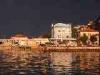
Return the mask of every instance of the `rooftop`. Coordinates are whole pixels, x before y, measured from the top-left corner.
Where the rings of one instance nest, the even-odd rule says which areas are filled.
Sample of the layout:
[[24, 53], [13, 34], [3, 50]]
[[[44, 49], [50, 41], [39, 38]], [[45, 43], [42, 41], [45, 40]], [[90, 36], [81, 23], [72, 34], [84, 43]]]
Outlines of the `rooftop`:
[[79, 31], [84, 32], [99, 32], [95, 30], [88, 27], [89, 28], [82, 29]]
[[26, 35], [19, 33], [20, 34], [17, 34], [13, 37], [28, 37]]
[[61, 23], [57, 23], [53, 26], [69, 26], [70, 24]]
[[13, 36], [11, 36], [11, 39], [18, 38], [27, 38], [28, 40], [28, 37], [26, 35], [19, 33]]

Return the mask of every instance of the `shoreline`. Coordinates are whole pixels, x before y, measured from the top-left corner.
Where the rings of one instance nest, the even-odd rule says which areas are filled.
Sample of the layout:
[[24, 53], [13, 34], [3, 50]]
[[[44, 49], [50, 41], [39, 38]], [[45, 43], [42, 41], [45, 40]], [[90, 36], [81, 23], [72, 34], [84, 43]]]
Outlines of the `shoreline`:
[[31, 47], [22, 47], [16, 46], [12, 47], [8, 46], [5, 46], [1, 47], [0, 45], [0, 51], [3, 50], [8, 50], [6, 51], [10, 50], [8, 51], [14, 50], [21, 51], [19, 50], [23, 51], [21, 50], [26, 51], [31, 51], [36, 52], [34, 51], [48, 52], [100, 52], [100, 46], [96, 47], [56, 47], [52, 46], [54, 47], [49, 46], [45, 46], [41, 47], [43, 46]]

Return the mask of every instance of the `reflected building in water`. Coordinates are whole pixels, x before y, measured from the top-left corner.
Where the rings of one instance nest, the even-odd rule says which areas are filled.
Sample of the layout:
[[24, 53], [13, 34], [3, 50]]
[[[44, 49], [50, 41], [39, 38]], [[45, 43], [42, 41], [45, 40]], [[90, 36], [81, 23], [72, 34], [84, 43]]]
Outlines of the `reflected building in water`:
[[52, 68], [54, 69], [53, 73], [54, 71], [54, 75], [59, 75], [64, 74], [71, 75], [69, 74], [76, 75], [82, 75], [80, 74], [87, 75], [99, 75], [100, 71], [99, 68], [100, 70], [100, 53], [94, 52], [75, 52], [71, 53], [65, 52], [52, 52], [51, 54]]

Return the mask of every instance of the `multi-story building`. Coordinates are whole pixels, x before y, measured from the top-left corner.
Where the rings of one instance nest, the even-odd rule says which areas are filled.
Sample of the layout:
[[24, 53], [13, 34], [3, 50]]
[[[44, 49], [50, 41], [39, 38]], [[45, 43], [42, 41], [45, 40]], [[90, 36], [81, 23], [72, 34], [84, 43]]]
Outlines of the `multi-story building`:
[[71, 24], [57, 23], [54, 25], [52, 25], [51, 32], [51, 42], [53, 42], [55, 44], [61, 44], [59, 45], [64, 44], [67, 46], [73, 46], [78, 45], [76, 43], [76, 39], [74, 38], [72, 38], [72, 25]]
[[63, 39], [71, 38], [72, 37], [72, 33], [71, 24], [57, 23], [54, 25], [52, 25], [52, 30], [51, 31], [52, 33], [51, 38], [65, 40]]
[[85, 35], [89, 38], [88, 39], [87, 41], [89, 41], [94, 42], [90, 40], [93, 39], [93, 41], [96, 37], [96, 42], [95, 40], [96, 45], [99, 45], [99, 32], [98, 31], [93, 29], [87, 25], [85, 26], [86, 25], [82, 26], [81, 25], [79, 32], [79, 37], [81, 37]]

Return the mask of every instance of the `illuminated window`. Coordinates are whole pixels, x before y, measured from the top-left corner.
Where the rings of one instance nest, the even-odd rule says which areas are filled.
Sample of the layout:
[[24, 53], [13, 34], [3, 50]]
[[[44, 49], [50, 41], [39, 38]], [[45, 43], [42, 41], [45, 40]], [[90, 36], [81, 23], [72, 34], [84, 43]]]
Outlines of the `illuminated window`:
[[61, 30], [64, 32], [65, 32], [65, 30]]

